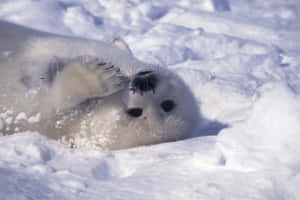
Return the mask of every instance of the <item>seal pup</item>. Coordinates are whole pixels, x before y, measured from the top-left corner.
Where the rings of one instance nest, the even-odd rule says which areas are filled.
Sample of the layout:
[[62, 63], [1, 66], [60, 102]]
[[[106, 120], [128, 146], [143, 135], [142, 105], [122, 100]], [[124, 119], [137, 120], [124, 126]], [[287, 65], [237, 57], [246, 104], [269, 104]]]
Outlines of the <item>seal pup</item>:
[[191, 91], [179, 77], [168, 69], [144, 63], [133, 56], [127, 44], [121, 38], [115, 38], [110, 44], [98, 41], [58, 35], [42, 32], [6, 22], [0, 21], [0, 117], [1, 123], [0, 130], [1, 134], [11, 134], [28, 130], [34, 131], [73, 147], [99, 148], [109, 150], [114, 150], [179, 140], [187, 137], [197, 130], [197, 123], [201, 121], [198, 105]]

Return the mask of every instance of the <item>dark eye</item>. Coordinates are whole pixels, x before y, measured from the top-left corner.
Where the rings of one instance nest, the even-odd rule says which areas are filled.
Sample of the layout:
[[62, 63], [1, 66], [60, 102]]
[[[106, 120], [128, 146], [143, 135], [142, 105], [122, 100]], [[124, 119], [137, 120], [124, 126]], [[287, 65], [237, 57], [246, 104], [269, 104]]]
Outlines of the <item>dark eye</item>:
[[132, 109], [128, 109], [127, 112], [129, 116], [134, 117], [136, 118], [141, 116], [143, 112], [143, 109], [141, 108], [130, 108]]
[[166, 100], [162, 102], [161, 105], [160, 105], [165, 112], [169, 112], [173, 110], [175, 108], [175, 104], [174, 101], [170, 100]]

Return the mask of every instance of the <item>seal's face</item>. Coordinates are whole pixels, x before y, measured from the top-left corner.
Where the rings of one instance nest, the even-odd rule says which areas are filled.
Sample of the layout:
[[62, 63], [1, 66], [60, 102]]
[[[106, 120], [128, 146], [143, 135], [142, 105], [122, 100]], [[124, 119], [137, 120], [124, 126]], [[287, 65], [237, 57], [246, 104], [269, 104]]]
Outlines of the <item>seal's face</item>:
[[140, 118], [147, 119], [151, 112], [153, 116], [154, 115], [161, 120], [169, 115], [176, 113], [178, 109], [177, 106], [177, 97], [176, 90], [176, 85], [172, 84], [172, 80], [168, 77], [153, 71], [143, 71], [138, 73], [132, 77], [129, 86], [129, 91], [123, 94], [122, 100], [126, 106], [126, 112], [128, 116], [134, 119], [138, 119]]
[[194, 130], [199, 116], [197, 104], [194, 100], [194, 98], [189, 90], [182, 81], [177, 76], [170, 72], [150, 71], [142, 71], [132, 76], [128, 89], [122, 95], [121, 100], [124, 106], [124, 112], [128, 121], [130, 121], [129, 125], [136, 128], [128, 132], [134, 132], [137, 130], [144, 133], [135, 133], [136, 137], [143, 134], [145, 139], [144, 144], [150, 144], [168, 141], [172, 141], [185, 138]]

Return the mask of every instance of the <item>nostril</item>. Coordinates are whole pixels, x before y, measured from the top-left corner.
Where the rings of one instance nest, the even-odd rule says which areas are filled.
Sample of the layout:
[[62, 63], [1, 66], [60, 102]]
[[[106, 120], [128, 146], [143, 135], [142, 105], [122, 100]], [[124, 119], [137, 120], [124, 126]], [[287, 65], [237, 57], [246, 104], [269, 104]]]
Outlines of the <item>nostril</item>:
[[[157, 82], [158, 82], [156, 75], [149, 72], [148, 73], [144, 72], [148, 75], [143, 76], [139, 76], [137, 75], [132, 81], [131, 86], [131, 90], [133, 90], [135, 92], [137, 90], [141, 92], [141, 93], [149, 91], [153, 91], [154, 92], [157, 86]], [[149, 73], [151, 74], [148, 74]]]
[[139, 76], [143, 76], [153, 72], [154, 71], [148, 70], [150, 71], [142, 71], [136, 74]]
[[129, 116], [137, 118], [141, 116], [143, 112], [143, 109], [141, 108], [130, 108], [132, 109], [128, 109], [127, 112]]

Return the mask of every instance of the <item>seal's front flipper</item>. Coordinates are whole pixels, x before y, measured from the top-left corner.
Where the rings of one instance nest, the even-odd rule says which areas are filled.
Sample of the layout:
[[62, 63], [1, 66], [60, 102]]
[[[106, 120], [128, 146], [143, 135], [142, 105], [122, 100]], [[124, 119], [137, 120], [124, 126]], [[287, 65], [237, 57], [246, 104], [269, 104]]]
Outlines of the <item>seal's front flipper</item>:
[[56, 109], [65, 109], [76, 106], [87, 99], [94, 98], [94, 97], [101, 98], [117, 93], [123, 89], [128, 87], [129, 79], [121, 73], [120, 69], [112, 64], [106, 61], [95, 58], [89, 57], [80, 57], [71, 60], [65, 67], [61, 68], [62, 70], [58, 73], [53, 81], [53, 84], [49, 87], [49, 91], [55, 100], [55, 105]]

